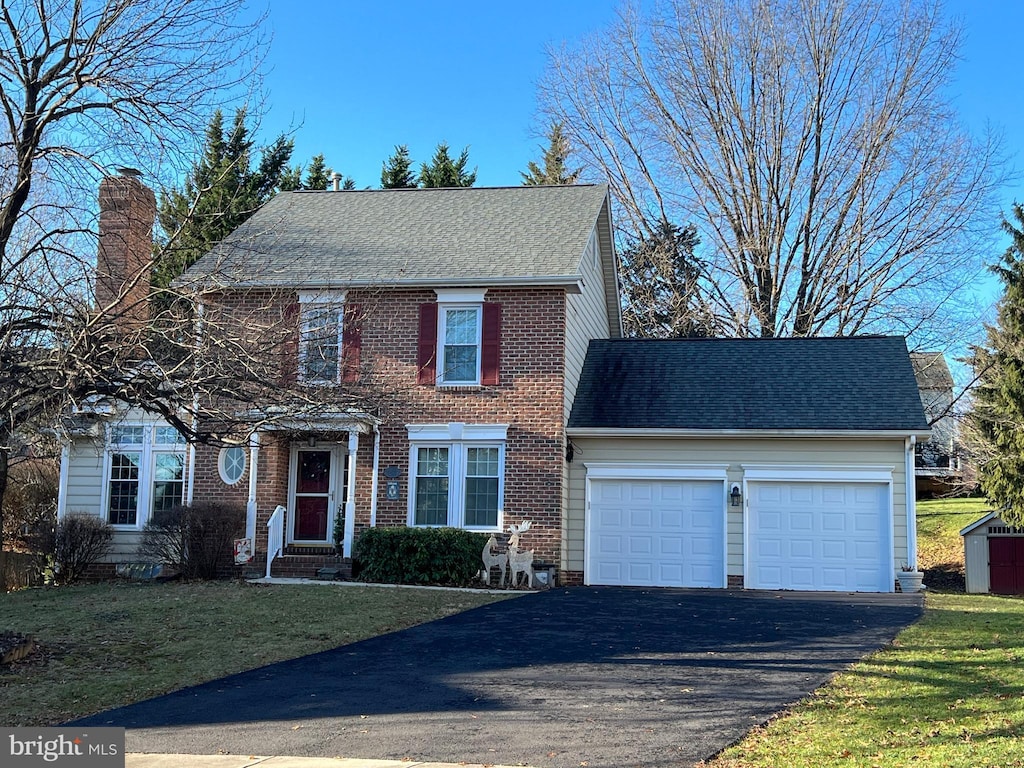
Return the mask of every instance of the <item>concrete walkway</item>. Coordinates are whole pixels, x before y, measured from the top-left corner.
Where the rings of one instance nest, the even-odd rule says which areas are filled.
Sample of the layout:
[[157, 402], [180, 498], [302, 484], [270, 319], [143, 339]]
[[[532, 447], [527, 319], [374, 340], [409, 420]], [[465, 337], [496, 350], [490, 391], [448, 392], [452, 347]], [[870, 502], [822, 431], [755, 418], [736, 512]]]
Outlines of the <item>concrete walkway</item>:
[[334, 758], [282, 757], [219, 755], [159, 754], [127, 753], [126, 758], [126, 768], [250, 768], [257, 766], [264, 768], [514, 768], [510, 766], [457, 763], [419, 762], [403, 760], [376, 760], [368, 759]]

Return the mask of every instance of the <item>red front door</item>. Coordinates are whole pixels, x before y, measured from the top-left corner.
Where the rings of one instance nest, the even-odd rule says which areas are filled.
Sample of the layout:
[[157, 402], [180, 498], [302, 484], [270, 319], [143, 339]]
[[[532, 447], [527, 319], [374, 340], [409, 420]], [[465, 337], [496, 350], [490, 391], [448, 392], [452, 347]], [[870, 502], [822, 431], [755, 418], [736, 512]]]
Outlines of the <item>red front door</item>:
[[298, 541], [329, 541], [328, 522], [332, 498], [331, 489], [331, 464], [332, 452], [328, 450], [299, 450], [297, 457], [295, 492], [295, 516], [294, 539]]
[[1024, 594], [1024, 537], [989, 537], [990, 592], [994, 594]]

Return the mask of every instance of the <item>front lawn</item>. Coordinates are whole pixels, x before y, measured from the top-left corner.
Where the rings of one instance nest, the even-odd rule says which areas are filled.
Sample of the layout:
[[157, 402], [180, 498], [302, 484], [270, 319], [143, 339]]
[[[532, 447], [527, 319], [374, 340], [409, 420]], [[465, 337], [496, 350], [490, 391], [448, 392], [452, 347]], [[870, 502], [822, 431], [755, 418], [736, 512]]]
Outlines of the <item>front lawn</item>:
[[103, 584], [55, 589], [33, 589], [0, 595], [0, 630], [33, 635], [43, 651], [0, 671], [0, 726], [50, 725], [278, 661], [320, 651], [422, 623], [502, 599], [507, 596], [451, 591], [326, 586], [259, 586], [229, 582], [179, 584]]
[[891, 647], [863, 660], [765, 727], [753, 730], [743, 741], [706, 765], [710, 768], [775, 768], [779, 766], [814, 766], [818, 768], [865, 766], [941, 766], [953, 768], [1024, 767], [1024, 616], [1024, 600], [989, 596], [930, 594], [927, 599], [927, 611], [922, 621], [901, 633]]

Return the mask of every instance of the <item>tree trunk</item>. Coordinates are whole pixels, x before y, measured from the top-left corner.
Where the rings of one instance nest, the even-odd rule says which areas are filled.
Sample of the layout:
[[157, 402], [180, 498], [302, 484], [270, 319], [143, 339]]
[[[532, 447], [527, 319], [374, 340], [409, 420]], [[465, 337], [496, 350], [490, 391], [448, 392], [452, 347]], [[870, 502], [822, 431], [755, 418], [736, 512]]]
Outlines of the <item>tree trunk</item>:
[[4, 546], [4, 510], [3, 503], [8, 482], [9, 458], [9, 448], [4, 445], [0, 445], [0, 591], [6, 592], [8, 587], [7, 582], [7, 555]]

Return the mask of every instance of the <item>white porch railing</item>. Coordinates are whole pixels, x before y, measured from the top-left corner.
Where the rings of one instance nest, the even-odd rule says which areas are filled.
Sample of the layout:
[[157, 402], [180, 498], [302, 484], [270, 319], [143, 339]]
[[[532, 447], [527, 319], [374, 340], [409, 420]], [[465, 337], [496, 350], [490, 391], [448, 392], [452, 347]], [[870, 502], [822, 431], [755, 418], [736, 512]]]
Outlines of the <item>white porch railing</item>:
[[283, 506], [278, 505], [275, 509], [267, 525], [268, 529], [268, 543], [266, 569], [266, 578], [271, 578], [271, 567], [273, 559], [282, 553], [284, 538], [284, 516], [286, 511]]

